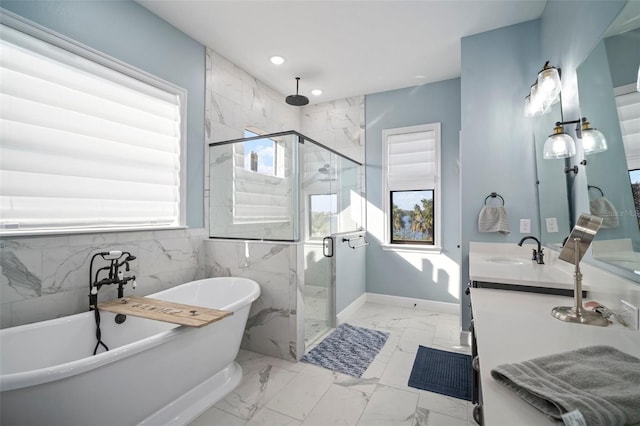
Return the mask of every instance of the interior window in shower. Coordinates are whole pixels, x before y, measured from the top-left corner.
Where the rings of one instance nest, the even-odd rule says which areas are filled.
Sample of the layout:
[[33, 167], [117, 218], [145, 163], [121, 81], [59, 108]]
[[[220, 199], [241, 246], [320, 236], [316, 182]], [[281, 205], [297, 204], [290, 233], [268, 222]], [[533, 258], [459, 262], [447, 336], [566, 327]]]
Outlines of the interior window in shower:
[[[284, 177], [284, 149], [279, 143], [272, 139], [268, 138], [248, 140], [244, 142], [244, 169], [250, 171], [266, 175], [280, 177]], [[245, 138], [250, 138], [259, 136], [260, 135], [245, 129]]]
[[332, 229], [338, 229], [337, 222], [337, 194], [311, 194], [309, 197], [309, 234], [310, 238], [322, 238], [332, 233]]

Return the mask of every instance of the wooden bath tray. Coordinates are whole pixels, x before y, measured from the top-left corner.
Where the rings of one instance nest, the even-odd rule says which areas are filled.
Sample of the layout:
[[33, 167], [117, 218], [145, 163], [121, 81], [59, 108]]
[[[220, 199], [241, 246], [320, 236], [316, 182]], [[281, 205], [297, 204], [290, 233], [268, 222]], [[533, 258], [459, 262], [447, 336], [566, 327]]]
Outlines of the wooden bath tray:
[[103, 303], [98, 304], [99, 309], [113, 313], [129, 315], [187, 326], [196, 327], [201, 327], [217, 321], [233, 314], [233, 312], [212, 309], [196, 306], [164, 301], [151, 298], [136, 296], [129, 296]]

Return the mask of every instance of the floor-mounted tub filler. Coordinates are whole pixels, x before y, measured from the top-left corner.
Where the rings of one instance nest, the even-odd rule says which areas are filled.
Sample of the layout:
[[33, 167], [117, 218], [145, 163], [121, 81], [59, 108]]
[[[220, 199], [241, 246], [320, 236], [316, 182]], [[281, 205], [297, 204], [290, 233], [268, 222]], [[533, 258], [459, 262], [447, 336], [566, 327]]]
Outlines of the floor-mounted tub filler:
[[110, 351], [92, 355], [96, 341], [94, 315], [88, 312], [52, 320], [0, 330], [0, 382], [1, 424], [6, 425], [156, 425], [179, 425], [188, 423], [234, 389], [241, 380], [242, 368], [235, 362], [252, 302], [261, 294], [258, 284], [248, 279], [231, 277], [205, 279], [184, 284], [149, 296], [156, 299], [229, 311], [234, 314], [200, 329], [129, 316], [123, 324], [115, 324], [115, 314], [103, 311], [101, 318], [102, 340], [109, 345]]

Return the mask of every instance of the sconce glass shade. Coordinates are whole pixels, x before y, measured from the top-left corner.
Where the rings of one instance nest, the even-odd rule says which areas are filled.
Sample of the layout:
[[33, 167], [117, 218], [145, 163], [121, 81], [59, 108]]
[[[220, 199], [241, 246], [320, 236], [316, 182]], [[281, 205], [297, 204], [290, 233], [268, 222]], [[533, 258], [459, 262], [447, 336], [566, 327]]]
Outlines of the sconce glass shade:
[[556, 126], [554, 129], [554, 134], [550, 135], [545, 142], [543, 149], [543, 159], [559, 159], [571, 157], [576, 154], [576, 147], [573, 138], [565, 133], [564, 132], [562, 126]]
[[542, 71], [538, 75], [537, 81], [538, 91], [538, 96], [540, 96], [548, 106], [554, 103], [561, 91], [561, 83], [558, 69], [550, 66], [546, 63]]
[[606, 139], [602, 133], [596, 129], [591, 128], [589, 123], [586, 118], [582, 118], [582, 142], [583, 148], [585, 155], [593, 154], [605, 151], [608, 149]]
[[542, 115], [545, 111], [547, 106], [543, 104], [543, 99], [539, 95], [538, 86], [535, 82], [531, 87], [529, 95], [525, 99], [525, 116], [530, 117], [534, 117]]

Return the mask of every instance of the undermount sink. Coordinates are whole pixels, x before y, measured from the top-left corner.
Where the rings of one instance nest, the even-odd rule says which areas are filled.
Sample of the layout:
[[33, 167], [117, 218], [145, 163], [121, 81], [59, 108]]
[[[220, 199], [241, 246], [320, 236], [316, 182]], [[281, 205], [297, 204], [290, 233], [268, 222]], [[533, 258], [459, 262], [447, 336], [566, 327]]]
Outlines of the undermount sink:
[[500, 256], [502, 257], [490, 257], [485, 259], [487, 262], [504, 264], [519, 265], [525, 264], [525, 260], [521, 259], [522, 258], [508, 257], [504, 257]]

